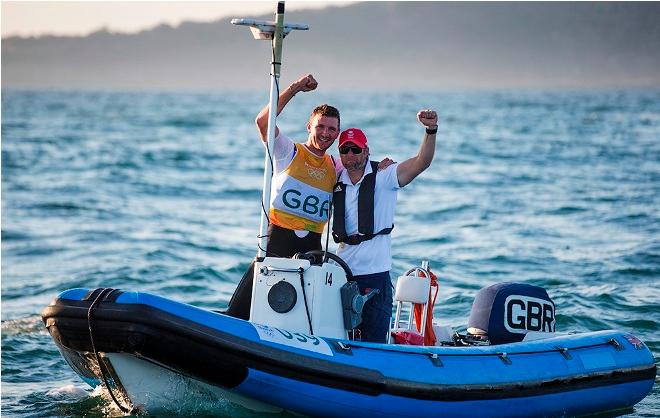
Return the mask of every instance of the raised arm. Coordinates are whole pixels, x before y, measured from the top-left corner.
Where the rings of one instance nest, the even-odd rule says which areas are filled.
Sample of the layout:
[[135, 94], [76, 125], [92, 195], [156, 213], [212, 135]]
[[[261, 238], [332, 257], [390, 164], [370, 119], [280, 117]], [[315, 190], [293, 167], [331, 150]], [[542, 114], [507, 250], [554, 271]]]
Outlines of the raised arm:
[[427, 109], [418, 112], [417, 119], [426, 129], [420, 149], [417, 155], [399, 164], [397, 168], [397, 174], [399, 186], [403, 187], [408, 184], [421, 173], [429, 167], [433, 159], [435, 150], [437, 126], [437, 115], [435, 111]]
[[[299, 92], [306, 92], [316, 89], [318, 83], [311, 74], [302, 77], [293, 83], [279, 94], [277, 115], [279, 115], [289, 101]], [[256, 117], [255, 122], [259, 131], [262, 141], [267, 141], [267, 136], [269, 113], [269, 105], [266, 105], [259, 113]], [[276, 138], [279, 134], [279, 130], [276, 126], [275, 133]]]

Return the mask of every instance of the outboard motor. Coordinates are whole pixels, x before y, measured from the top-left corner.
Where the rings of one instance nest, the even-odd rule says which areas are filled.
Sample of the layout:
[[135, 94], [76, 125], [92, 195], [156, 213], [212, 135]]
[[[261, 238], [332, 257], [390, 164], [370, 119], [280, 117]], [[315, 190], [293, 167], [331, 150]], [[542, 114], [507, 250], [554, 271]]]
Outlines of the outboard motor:
[[372, 289], [365, 295], [361, 295], [360, 292], [359, 287], [356, 281], [348, 281], [340, 289], [343, 311], [344, 325], [345, 329], [350, 331], [358, 327], [362, 321], [362, 312], [365, 305], [372, 297], [379, 293], [379, 289]]
[[477, 294], [473, 304], [468, 322], [468, 334], [473, 337], [490, 340], [490, 344], [495, 345], [522, 341], [527, 333], [531, 331], [540, 332], [555, 332], [555, 306], [544, 288], [528, 284], [507, 282], [497, 284], [481, 289]]

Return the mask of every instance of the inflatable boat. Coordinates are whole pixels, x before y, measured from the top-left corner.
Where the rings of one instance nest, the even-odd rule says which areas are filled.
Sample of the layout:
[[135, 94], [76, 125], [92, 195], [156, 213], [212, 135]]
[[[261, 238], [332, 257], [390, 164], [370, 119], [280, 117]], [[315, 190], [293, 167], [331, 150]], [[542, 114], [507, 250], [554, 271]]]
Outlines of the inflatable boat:
[[[396, 312], [387, 343], [360, 342], [358, 333], [362, 310], [374, 293], [361, 294], [347, 264], [331, 253], [311, 252], [290, 259], [265, 257], [271, 182], [272, 159], [266, 154], [259, 249], [254, 269], [249, 321], [149, 294], [108, 289], [73, 289], [62, 292], [42, 313], [42, 319], [65, 360], [82, 379], [94, 387], [102, 385], [120, 409], [126, 412], [137, 410], [165, 415], [178, 412], [189, 415], [199, 410], [199, 403], [210, 401], [211, 413], [243, 416], [251, 410], [257, 416], [285, 411], [318, 417], [419, 417], [440, 416], [461, 417], [574, 416], [628, 408], [643, 399], [653, 387], [656, 369], [651, 352], [640, 340], [627, 332], [605, 331], [571, 335], [555, 333], [555, 307], [545, 290], [522, 283], [495, 284], [477, 294], [464, 336], [433, 324], [432, 277], [427, 265], [412, 269], [396, 279]], [[249, 26], [255, 38], [272, 41], [270, 109], [277, 107], [282, 38], [290, 31], [307, 29], [306, 25], [284, 24], [284, 2], [279, 2], [275, 22], [235, 19], [231, 23]], [[269, 112], [268, 149], [272, 149], [276, 112]]]
[[[42, 313], [43, 321], [65, 359], [75, 372], [92, 387], [104, 384], [127, 410], [177, 411], [194, 393], [258, 413], [288, 411], [311, 416], [415, 417], [444, 416], [573, 416], [629, 408], [644, 398], [654, 385], [656, 369], [650, 350], [632, 334], [613, 330], [576, 334], [554, 333], [554, 305], [541, 288], [522, 284], [499, 284], [478, 292], [469, 321], [473, 335], [452, 333], [432, 346], [397, 344], [397, 339], [381, 344], [362, 342], [349, 338], [351, 327], [360, 322], [360, 310], [369, 297], [358, 293], [348, 271], [334, 263], [302, 257], [298, 259], [267, 258], [256, 263], [251, 318], [247, 321], [146, 293], [104, 289], [73, 289], [62, 292]], [[417, 268], [398, 278], [396, 291], [397, 313], [392, 334], [425, 332], [412, 316], [405, 325], [405, 302], [426, 302], [430, 289], [430, 272]]]

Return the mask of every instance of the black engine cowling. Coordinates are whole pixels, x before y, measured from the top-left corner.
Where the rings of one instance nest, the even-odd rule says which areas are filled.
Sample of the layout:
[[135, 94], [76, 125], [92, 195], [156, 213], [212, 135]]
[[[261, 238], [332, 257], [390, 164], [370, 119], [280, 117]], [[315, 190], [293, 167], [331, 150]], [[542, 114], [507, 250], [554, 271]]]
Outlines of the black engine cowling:
[[529, 331], [550, 332], [555, 332], [555, 306], [545, 289], [537, 286], [521, 283], [500, 283], [482, 289], [476, 294], [468, 322], [468, 333], [487, 336], [491, 344], [501, 344], [522, 341]]

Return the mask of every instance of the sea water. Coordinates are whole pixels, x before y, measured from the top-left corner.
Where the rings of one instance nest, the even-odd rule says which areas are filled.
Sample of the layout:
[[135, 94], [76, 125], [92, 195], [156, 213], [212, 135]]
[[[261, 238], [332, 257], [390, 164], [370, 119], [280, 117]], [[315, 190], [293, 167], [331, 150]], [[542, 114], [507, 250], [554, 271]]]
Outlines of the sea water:
[[[40, 312], [62, 289], [107, 287], [149, 292], [210, 309], [223, 309], [256, 250], [265, 152], [252, 121], [268, 98], [265, 92], [169, 93], [42, 92], [2, 90], [2, 415], [6, 416], [63, 417], [102, 416], [110, 412], [104, 399], [85, 385], [63, 360], [41, 321]], [[424, 133], [415, 115], [422, 108], [434, 108], [440, 116], [435, 159], [430, 168], [400, 192], [393, 234], [393, 278], [427, 258], [439, 278], [440, 291], [434, 313], [441, 323], [464, 331], [474, 294], [481, 288], [501, 281], [518, 281], [545, 287], [557, 306], [557, 330], [578, 332], [616, 328], [636, 334], [650, 347], [657, 363], [660, 351], [660, 91], [547, 92], [421, 92], [319, 93], [298, 94], [279, 117], [278, 126], [292, 138], [305, 141], [307, 116], [315, 105], [326, 102], [340, 108], [343, 128], [360, 127], [367, 134], [373, 159], [388, 156], [399, 162], [416, 155]], [[660, 416], [660, 388], [656, 384], [651, 394], [633, 409], [618, 413], [631, 416]]]

